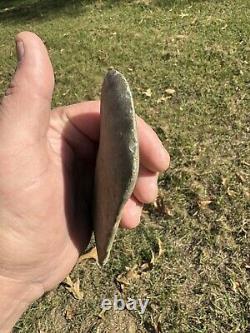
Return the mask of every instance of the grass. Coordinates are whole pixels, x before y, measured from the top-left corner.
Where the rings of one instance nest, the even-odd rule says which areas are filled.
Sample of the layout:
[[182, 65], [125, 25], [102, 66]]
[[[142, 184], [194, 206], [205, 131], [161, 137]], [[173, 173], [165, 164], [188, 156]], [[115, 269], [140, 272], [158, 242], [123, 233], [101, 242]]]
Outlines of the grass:
[[[55, 69], [56, 83], [53, 105], [67, 104], [85, 99], [95, 99], [99, 97], [101, 81], [107, 68], [113, 66], [125, 74], [132, 87], [137, 112], [153, 126], [168, 149], [172, 158], [170, 171], [161, 176], [159, 197], [156, 204], [145, 207], [141, 226], [133, 231], [120, 231], [108, 266], [101, 272], [93, 262], [83, 262], [76, 267], [70, 276], [73, 281], [80, 279], [84, 300], [77, 300], [68, 292], [63, 284], [32, 306], [16, 325], [16, 332], [178, 332], [212, 333], [247, 332], [249, 309], [249, 224], [249, 102], [246, 95], [249, 82], [249, 24], [250, 8], [247, 0], [197, 1], [62, 1], [9, 0], [7, 10], [5, 1], [0, 3], [0, 87], [3, 92], [14, 70], [15, 62], [13, 36], [21, 30], [30, 30], [39, 34], [46, 43]], [[109, 311], [99, 318], [102, 297], [113, 297], [113, 293], [120, 293], [124, 297], [150, 298], [149, 306], [142, 317], [136, 312], [119, 312]], [[119, 282], [127, 267], [131, 268], [137, 264], [137, 272], [127, 284]], [[165, 251], [159, 257], [159, 239]], [[149, 264], [153, 250], [156, 262]], [[165, 89], [174, 89], [174, 94], [168, 94]]]

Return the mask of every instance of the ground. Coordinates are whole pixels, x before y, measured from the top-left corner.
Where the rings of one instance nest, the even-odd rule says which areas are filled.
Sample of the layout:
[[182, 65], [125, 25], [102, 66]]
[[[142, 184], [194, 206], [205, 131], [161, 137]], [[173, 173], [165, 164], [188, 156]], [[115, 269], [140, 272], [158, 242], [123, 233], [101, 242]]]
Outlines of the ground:
[[[132, 88], [137, 113], [152, 125], [171, 154], [171, 169], [161, 176], [159, 197], [155, 204], [145, 207], [141, 225], [134, 231], [120, 231], [108, 265], [101, 271], [93, 260], [85, 260], [78, 264], [70, 276], [72, 287], [65, 283], [34, 304], [16, 325], [15, 332], [25, 333], [30, 332], [169, 332], [173, 333], [186, 332], [208, 333], [248, 332], [247, 319], [249, 312], [249, 216], [249, 121], [249, 109], [247, 90], [249, 83], [249, 27], [250, 8], [248, 0], [206, 1], [149, 1], [58, 1], [12, 0], [0, 3], [0, 88], [3, 93], [15, 68], [15, 58], [13, 37], [18, 31], [29, 30], [38, 33], [46, 43], [55, 69], [56, 86], [53, 104], [58, 105], [98, 98], [102, 79], [106, 70], [112, 66], [124, 73]], [[122, 297], [149, 298], [149, 304], [143, 316], [135, 311], [113, 311], [101, 312], [100, 305], [103, 298], [114, 298], [114, 292]], [[74, 293], [76, 281], [80, 282], [80, 292]]]

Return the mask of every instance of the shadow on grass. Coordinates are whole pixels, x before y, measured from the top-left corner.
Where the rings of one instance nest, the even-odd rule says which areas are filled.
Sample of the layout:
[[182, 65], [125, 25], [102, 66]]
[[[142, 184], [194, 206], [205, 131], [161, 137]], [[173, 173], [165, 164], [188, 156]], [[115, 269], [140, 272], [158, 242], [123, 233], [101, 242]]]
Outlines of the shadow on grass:
[[[45, 20], [54, 16], [58, 16], [62, 13], [65, 15], [79, 15], [79, 8], [83, 13], [85, 6], [91, 4], [96, 4], [96, 6], [103, 8], [111, 7], [115, 5], [124, 4], [124, 0], [108, 0], [104, 1], [98, 0], [85, 0], [81, 1], [77, 0], [11, 0], [6, 3], [6, 1], [0, 1], [0, 23], [4, 21], [8, 21], [17, 23], [20, 22], [26, 22], [35, 19]], [[190, 4], [195, 2], [199, 2], [201, 0], [155, 0], [154, 5], [168, 8], [174, 5], [181, 5]], [[145, 6], [142, 1], [140, 5]], [[131, 0], [131, 6], [133, 3]]]
[[83, 4], [89, 4], [95, 1], [85, 1], [83, 2], [75, 0], [70, 1], [64, 0], [22, 0], [20, 1], [16, 0], [12, 0], [7, 2], [7, 5], [5, 1], [0, 1], [0, 22], [5, 21], [15, 22], [15, 23], [28, 21], [36, 19], [46, 20], [48, 17], [51, 18], [51, 14], [56, 16], [62, 13], [72, 15], [76, 14], [80, 6], [84, 8]]

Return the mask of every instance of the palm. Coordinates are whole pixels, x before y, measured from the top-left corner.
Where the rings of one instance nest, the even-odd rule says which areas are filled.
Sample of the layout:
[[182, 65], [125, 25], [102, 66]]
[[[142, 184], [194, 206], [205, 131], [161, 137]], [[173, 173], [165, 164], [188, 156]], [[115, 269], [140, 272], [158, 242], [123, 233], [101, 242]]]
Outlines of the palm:
[[[1, 205], [1, 220], [5, 222], [8, 227], [6, 231], [0, 235], [0, 243], [5, 252], [1, 254], [0, 267], [5, 267], [5, 272], [0, 271], [0, 275], [4, 275], [10, 278], [16, 278], [20, 280], [42, 283], [44, 289], [49, 290], [61, 281], [70, 271], [74, 265], [80, 252], [88, 243], [90, 231], [86, 222], [87, 218], [83, 197], [78, 201], [77, 195], [82, 194], [75, 180], [75, 155], [72, 148], [66, 141], [58, 127], [58, 113], [54, 113], [51, 119], [47, 139], [37, 144], [27, 145], [20, 146], [16, 154], [11, 153], [11, 148], [1, 156], [5, 164], [4, 182], [1, 188], [3, 193], [0, 197]], [[22, 250], [22, 257], [15, 256]], [[8, 211], [8, 217], [5, 216], [5, 211]], [[15, 174], [10, 171], [15, 168]], [[15, 175], [15, 181], [11, 181]]]

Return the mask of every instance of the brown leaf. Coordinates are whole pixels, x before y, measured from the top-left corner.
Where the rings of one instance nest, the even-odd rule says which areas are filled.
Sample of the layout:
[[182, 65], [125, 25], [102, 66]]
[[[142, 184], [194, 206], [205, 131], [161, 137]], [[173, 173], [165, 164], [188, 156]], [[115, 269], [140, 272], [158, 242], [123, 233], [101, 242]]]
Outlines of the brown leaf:
[[151, 97], [152, 95], [152, 91], [149, 87], [147, 90], [142, 92], [142, 94], [148, 97]]
[[65, 313], [65, 317], [67, 320], [71, 320], [73, 319], [75, 315], [75, 311], [73, 310], [71, 306], [68, 305], [66, 308]]
[[98, 259], [97, 251], [96, 247], [93, 247], [91, 250], [84, 254], [80, 256], [79, 261], [79, 262], [83, 262], [81, 261], [92, 259], [96, 261], [97, 263]]
[[235, 197], [237, 193], [233, 190], [232, 190], [228, 187], [226, 191], [229, 197]]
[[134, 3], [136, 4], [147, 5], [147, 6], [151, 4], [152, 0], [138, 0]]
[[173, 89], [169, 88], [165, 90], [165, 93], [168, 95], [174, 95], [176, 91]]
[[247, 187], [246, 189], [244, 186], [243, 191], [243, 192], [247, 200], [249, 200], [250, 198], [250, 193]]
[[70, 277], [69, 275], [66, 279], [65, 284], [67, 285], [66, 288], [73, 296], [75, 298], [78, 300], [82, 300], [84, 295], [83, 296], [83, 292], [80, 289], [80, 281], [78, 277], [74, 283]]
[[179, 34], [180, 35], [176, 35], [176, 39], [186, 39], [187, 37], [187, 35], [183, 35]]
[[162, 196], [158, 196], [158, 197], [154, 203], [154, 206], [159, 213], [162, 214], [167, 215], [165, 216], [172, 217], [173, 215], [173, 214], [172, 210], [168, 207], [167, 208], [167, 204], [164, 201], [163, 197]]
[[162, 244], [163, 244], [161, 240], [159, 239], [161, 238], [157, 238], [158, 246], [158, 256], [156, 257], [160, 257], [165, 251], [163, 248]]
[[98, 314], [98, 318], [102, 319], [100, 320], [105, 320], [105, 313], [107, 310], [106, 309], [102, 309], [100, 313]]
[[210, 200], [202, 200], [198, 202], [200, 208], [203, 209], [207, 209], [210, 203], [212, 203], [212, 201]]
[[246, 183], [247, 182], [246, 178], [246, 174], [245, 174], [242, 172], [237, 172], [236, 175], [240, 180], [242, 183]]
[[182, 18], [190, 16], [189, 14], [185, 13], [182, 12], [182, 13], [178, 16]]
[[139, 266], [135, 265], [131, 268], [126, 267], [127, 271], [127, 272], [124, 273], [124, 272], [120, 274], [116, 277], [116, 281], [126, 286], [130, 285], [133, 279], [134, 280], [140, 278], [140, 275], [138, 271], [138, 267]]
[[249, 162], [242, 160], [244, 161], [241, 161], [242, 164], [250, 167], [250, 163], [247, 163]]
[[157, 99], [156, 103], [158, 104], [163, 103], [172, 98], [170, 97], [172, 96], [162, 96], [158, 99]]
[[153, 251], [151, 249], [151, 258], [150, 263], [153, 267], [155, 263], [155, 255]]

